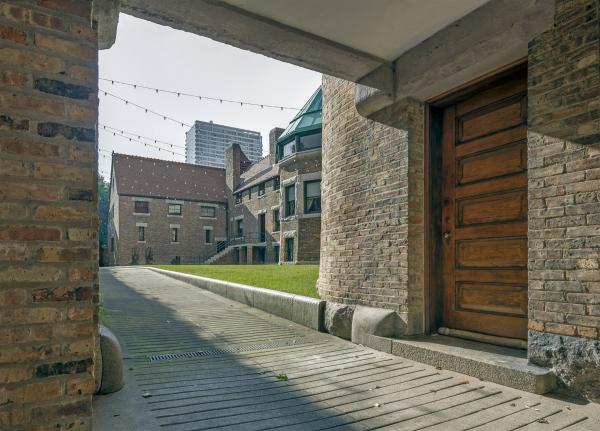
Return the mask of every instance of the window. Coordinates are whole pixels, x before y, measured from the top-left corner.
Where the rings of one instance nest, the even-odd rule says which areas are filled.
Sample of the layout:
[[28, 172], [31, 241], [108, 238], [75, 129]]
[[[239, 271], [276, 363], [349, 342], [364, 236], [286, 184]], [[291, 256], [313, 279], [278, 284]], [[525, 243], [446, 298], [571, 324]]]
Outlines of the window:
[[176, 243], [180, 242], [178, 240], [179, 235], [178, 234], [179, 228], [175, 227], [172, 227], [171, 230], [171, 243]]
[[[200, 206], [200, 215], [201, 217], [214, 218], [216, 217], [216, 208], [212, 206]], [[236, 196], [236, 204], [237, 202], [237, 194]]]
[[280, 255], [280, 247], [279, 245], [275, 245], [274, 247], [273, 245], [274, 257], [274, 263], [279, 263], [280, 258], [279, 253]]
[[316, 134], [307, 135], [299, 137], [300, 144], [299, 146], [301, 151], [313, 149], [321, 147], [321, 132]]
[[149, 212], [149, 202], [147, 201], [135, 201], [134, 204], [134, 212], [137, 213], [144, 214], [148, 214]]
[[289, 217], [295, 215], [295, 184], [290, 186], [285, 187], [285, 217]]
[[294, 258], [294, 239], [292, 238], [286, 238], [285, 241], [285, 261], [289, 262], [293, 262]]
[[145, 226], [138, 226], [138, 242], [145, 242]]
[[296, 144], [295, 140], [283, 145], [282, 158], [288, 157], [296, 152]]
[[258, 187], [258, 196], [262, 196], [265, 195], [265, 183], [260, 183]]
[[248, 191], [248, 200], [251, 200], [252, 195], [251, 190], [253, 188], [249, 188]]
[[275, 190], [279, 190], [280, 188], [280, 177], [275, 177], [273, 181], [273, 189]]
[[275, 209], [274, 211], [273, 209], [273, 232], [279, 232], [280, 230], [280, 213], [279, 209]]
[[243, 219], [240, 219], [236, 220], [236, 236], [239, 237], [243, 237]]
[[321, 192], [320, 188], [321, 182], [320, 180], [318, 181], [308, 181], [304, 183], [304, 213], [321, 213]]
[[182, 205], [180, 204], [168, 204], [168, 215], [181, 215], [182, 213]]
[[242, 201], [242, 194], [240, 193], [236, 193], [235, 196], [235, 204], [240, 204]]
[[205, 229], [205, 242], [206, 244], [210, 244], [213, 242], [212, 239], [212, 230], [210, 229]]

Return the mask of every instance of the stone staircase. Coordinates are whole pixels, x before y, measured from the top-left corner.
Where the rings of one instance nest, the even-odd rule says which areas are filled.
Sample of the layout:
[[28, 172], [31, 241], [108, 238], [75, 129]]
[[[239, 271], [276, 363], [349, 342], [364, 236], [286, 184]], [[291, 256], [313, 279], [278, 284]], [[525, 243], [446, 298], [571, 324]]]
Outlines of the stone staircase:
[[215, 254], [210, 257], [202, 263], [206, 265], [215, 263], [224, 258], [236, 248], [232, 245], [228, 245], [227, 247]]

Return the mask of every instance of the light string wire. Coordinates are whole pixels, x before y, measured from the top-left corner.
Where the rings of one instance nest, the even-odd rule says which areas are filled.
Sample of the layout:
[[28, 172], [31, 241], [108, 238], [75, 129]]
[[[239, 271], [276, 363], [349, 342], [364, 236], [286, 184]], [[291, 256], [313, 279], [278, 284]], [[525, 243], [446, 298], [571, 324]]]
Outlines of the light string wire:
[[[163, 150], [166, 154], [171, 153], [172, 155], [176, 155], [181, 156], [185, 158], [187, 155], [176, 152], [171, 149], [161, 147], [157, 145], [139, 140], [136, 139], [121, 133], [118, 131], [109, 131], [106, 133], [111, 133], [115, 136], [122, 137], [120, 138], [126, 139], [130, 142], [135, 142], [143, 145], [147, 147], [157, 148], [159, 152]], [[104, 130], [103, 128], [99, 130]]]
[[98, 123], [99, 126], [111, 133], [115, 132], [124, 135], [128, 135], [133, 136], [138, 138], [136, 139], [143, 139], [151, 141], [155, 144], [161, 144], [169, 146], [171, 148], [180, 148], [185, 150], [187, 148], [184, 146], [174, 144], [151, 137], [145, 136], [138, 133], [127, 131], [123, 129], [113, 127], [109, 125], [101, 123]]
[[244, 105], [265, 108], [270, 108], [282, 110], [288, 110], [299, 111], [299, 108], [258, 103], [239, 100], [235, 100], [187, 93], [187, 92], [162, 89], [143, 85], [105, 78], [99, 78], [99, 80], [112, 83], [112, 85], [117, 84], [131, 87], [135, 89], [141, 88], [142, 89], [153, 91], [157, 94], [160, 93], [164, 93], [187, 97], [198, 99], [198, 101], [206, 100], [215, 101], [221, 103], [239, 104], [242, 108]]
[[135, 103], [129, 100], [116, 95], [101, 89], [98, 89], [99, 93], [103, 93], [106, 96], [110, 96], [123, 102], [127, 105], [130, 105], [143, 110], [147, 113], [150, 113], [157, 116], [162, 117], [164, 121], [168, 120], [177, 124], [181, 125], [181, 127], [187, 126], [191, 128], [193, 126], [184, 122], [173, 118], [164, 114], [154, 111], [149, 108]]

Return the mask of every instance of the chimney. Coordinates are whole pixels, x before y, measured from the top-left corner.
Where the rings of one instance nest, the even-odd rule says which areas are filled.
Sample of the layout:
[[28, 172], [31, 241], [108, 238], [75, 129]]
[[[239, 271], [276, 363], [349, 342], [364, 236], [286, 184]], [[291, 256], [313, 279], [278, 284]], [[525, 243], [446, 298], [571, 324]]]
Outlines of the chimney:
[[241, 164], [242, 154], [243, 154], [239, 145], [235, 143], [226, 148], [225, 153], [226, 184], [229, 192], [233, 192], [240, 184]]
[[284, 129], [277, 127], [272, 129], [271, 129], [269, 133], [269, 153], [270, 163], [271, 165], [275, 164], [276, 156], [276, 142], [281, 135], [283, 133]]

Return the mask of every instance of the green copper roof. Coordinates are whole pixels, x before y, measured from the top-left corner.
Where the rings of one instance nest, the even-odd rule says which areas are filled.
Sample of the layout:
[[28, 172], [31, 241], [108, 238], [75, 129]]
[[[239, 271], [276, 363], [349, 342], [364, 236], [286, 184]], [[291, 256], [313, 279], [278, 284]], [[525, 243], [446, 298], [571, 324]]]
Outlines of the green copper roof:
[[322, 89], [319, 87], [289, 124], [277, 141], [278, 144], [285, 143], [291, 140], [294, 136], [315, 130], [321, 129], [322, 121]]

